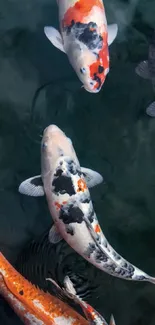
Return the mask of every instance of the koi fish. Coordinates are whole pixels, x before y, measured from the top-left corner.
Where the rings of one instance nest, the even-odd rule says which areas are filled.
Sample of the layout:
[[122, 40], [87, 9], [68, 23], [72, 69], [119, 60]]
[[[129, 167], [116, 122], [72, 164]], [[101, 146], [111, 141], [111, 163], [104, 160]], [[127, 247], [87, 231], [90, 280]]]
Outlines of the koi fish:
[[[152, 38], [150, 42], [148, 53], [148, 60], [144, 61], [141, 62], [136, 68], [136, 74], [145, 79], [147, 79], [151, 81], [154, 92], [155, 92], [155, 30], [154, 30]], [[147, 107], [146, 111], [147, 115], [148, 115], [151, 117], [155, 117], [155, 101], [154, 101]]]
[[[49, 278], [45, 279], [51, 281], [55, 286], [59, 292], [60, 296], [62, 296], [63, 297], [65, 293], [65, 296], [71, 299], [81, 307], [85, 315], [85, 316], [89, 323], [89, 325], [108, 325], [103, 316], [100, 315], [94, 308], [84, 301], [77, 295], [75, 290], [73, 286], [73, 284], [68, 276], [66, 276], [64, 280], [64, 288], [61, 289], [58, 285], [53, 279]], [[111, 315], [110, 321], [109, 325], [116, 325], [113, 315]]]
[[89, 325], [88, 321], [74, 310], [67, 304], [56, 297], [37, 288], [28, 281], [14, 269], [0, 252], [0, 294], [3, 296], [23, 322], [28, 325]]
[[104, 235], [99, 224], [97, 217], [93, 208], [89, 190], [86, 181], [85, 175], [82, 170], [71, 141], [67, 137], [64, 132], [55, 125], [49, 125], [44, 131], [41, 146], [41, 168], [42, 172], [40, 178], [37, 176], [29, 179], [21, 183], [19, 187], [19, 192], [25, 194], [33, 196], [40, 196], [45, 193], [51, 215], [53, 219], [54, 223], [49, 233], [49, 241], [54, 244], [63, 239], [80, 255], [95, 266], [105, 272], [113, 276], [128, 280], [141, 281], [147, 281], [155, 284], [155, 278], [148, 275], [127, 261], [116, 252], [110, 245]]
[[89, 92], [95, 93], [99, 92], [109, 71], [109, 51], [108, 47], [114, 40], [117, 34], [118, 29], [117, 24], [113, 24], [107, 27], [107, 23], [104, 6], [102, 0], [57, 0], [59, 11], [59, 18], [60, 32], [53, 27], [46, 26], [44, 29], [45, 34], [52, 44], [61, 51], [67, 54], [69, 61], [83, 85], [84, 88]]

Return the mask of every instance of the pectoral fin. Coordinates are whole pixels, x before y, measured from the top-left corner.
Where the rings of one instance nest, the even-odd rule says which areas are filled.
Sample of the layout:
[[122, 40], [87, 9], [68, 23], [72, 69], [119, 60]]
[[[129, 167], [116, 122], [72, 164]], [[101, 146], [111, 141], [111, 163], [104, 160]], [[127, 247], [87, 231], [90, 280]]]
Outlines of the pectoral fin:
[[137, 66], [135, 70], [136, 74], [145, 79], [150, 79], [148, 64], [148, 61], [144, 61], [140, 62], [138, 66]]
[[88, 188], [94, 187], [95, 186], [101, 183], [102, 181], [103, 183], [103, 177], [97, 172], [93, 170], [87, 168], [81, 167], [81, 170], [85, 178]]
[[38, 176], [32, 177], [26, 180], [21, 183], [18, 190], [21, 194], [25, 194], [25, 195], [37, 197], [42, 196], [44, 196], [45, 193], [44, 192], [43, 184], [42, 180], [41, 175], [36, 175]]
[[58, 30], [51, 26], [47, 26], [45, 27], [44, 28], [44, 32], [46, 36], [54, 46], [60, 50], [65, 53], [64, 47], [63, 45], [63, 41], [61, 35]]
[[108, 45], [111, 45], [116, 37], [117, 35], [118, 29], [118, 25], [116, 24], [110, 24], [112, 25], [108, 25], [107, 30], [108, 28]]
[[155, 101], [153, 102], [147, 107], [146, 111], [147, 115], [149, 115], [151, 117], [155, 117]]
[[53, 225], [49, 232], [49, 236], [48, 239], [49, 237], [49, 242], [53, 244], [57, 244], [59, 242], [63, 239], [61, 235], [57, 229], [55, 225]]

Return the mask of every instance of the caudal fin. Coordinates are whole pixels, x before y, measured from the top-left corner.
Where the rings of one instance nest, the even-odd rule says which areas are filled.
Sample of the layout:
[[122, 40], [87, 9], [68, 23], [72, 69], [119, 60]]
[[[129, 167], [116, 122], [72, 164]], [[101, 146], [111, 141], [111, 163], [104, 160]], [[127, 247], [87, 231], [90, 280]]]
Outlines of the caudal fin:
[[109, 325], [116, 325], [113, 315], [111, 315], [110, 320], [110, 321]]
[[146, 281], [151, 282], [149, 283], [155, 284], [155, 278], [153, 277], [148, 276], [148, 278], [146, 278]]

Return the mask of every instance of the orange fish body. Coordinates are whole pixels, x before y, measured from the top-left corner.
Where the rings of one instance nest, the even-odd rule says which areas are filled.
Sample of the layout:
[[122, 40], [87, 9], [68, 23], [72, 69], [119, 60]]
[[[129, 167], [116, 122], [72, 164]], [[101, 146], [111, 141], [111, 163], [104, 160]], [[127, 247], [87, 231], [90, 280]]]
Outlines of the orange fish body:
[[[110, 45], [116, 36], [117, 32], [117, 25], [115, 24], [110, 27], [108, 32], [107, 23], [104, 6], [102, 0], [57, 0], [59, 11], [59, 21], [61, 34], [52, 27], [45, 27], [44, 32], [52, 44], [67, 54], [69, 60], [86, 90], [93, 93], [99, 92], [109, 71], [109, 54], [108, 45]], [[109, 39], [107, 38], [109, 33]]]
[[88, 321], [86, 320], [69, 306], [57, 298], [49, 294], [44, 292], [37, 288], [28, 281], [14, 269], [0, 252], [0, 293], [7, 301], [14, 310], [19, 317], [25, 324], [30, 325], [88, 325]]

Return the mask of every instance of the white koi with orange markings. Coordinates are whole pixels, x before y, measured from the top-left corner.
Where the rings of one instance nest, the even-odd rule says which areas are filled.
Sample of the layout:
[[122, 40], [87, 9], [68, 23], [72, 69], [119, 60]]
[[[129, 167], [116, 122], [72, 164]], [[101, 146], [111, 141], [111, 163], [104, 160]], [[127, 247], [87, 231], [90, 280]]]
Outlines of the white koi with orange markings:
[[127, 261], [116, 252], [107, 241], [99, 225], [98, 220], [93, 207], [89, 191], [87, 185], [90, 181], [92, 187], [92, 182], [86, 174], [86, 169], [81, 168], [77, 157], [71, 142], [62, 131], [56, 125], [51, 125], [45, 129], [42, 140], [41, 149], [42, 173], [40, 178], [44, 185], [35, 186], [39, 180], [39, 176], [26, 180], [20, 185], [19, 190], [21, 193], [34, 196], [39, 196], [45, 193], [47, 200], [50, 212], [52, 216], [54, 223], [49, 235], [49, 240], [53, 243], [57, 243], [63, 238], [73, 249], [87, 260], [98, 268], [114, 276], [128, 280], [143, 281], [147, 281], [155, 283], [155, 278], [151, 277]]
[[107, 28], [107, 23], [104, 6], [102, 0], [57, 0], [59, 11], [60, 32], [52, 27], [45, 27], [44, 31], [47, 37], [55, 47], [67, 54], [69, 60], [77, 75], [82, 83], [84, 88], [89, 92], [95, 93], [99, 92], [104, 82], [109, 71], [109, 51], [108, 47], [114, 40], [117, 34], [117, 26], [115, 23]]

